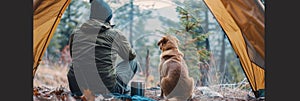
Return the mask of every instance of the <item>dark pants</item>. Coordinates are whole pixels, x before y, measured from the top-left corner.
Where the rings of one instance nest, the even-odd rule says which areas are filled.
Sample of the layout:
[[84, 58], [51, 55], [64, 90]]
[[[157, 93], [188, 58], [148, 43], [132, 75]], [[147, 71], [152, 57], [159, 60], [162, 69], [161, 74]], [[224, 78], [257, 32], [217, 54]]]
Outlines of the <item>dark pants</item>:
[[[112, 89], [108, 89], [112, 92], [110, 93], [117, 93], [124, 94], [129, 92], [130, 91], [130, 87], [128, 87], [128, 82], [132, 79], [136, 72], [139, 65], [137, 61], [133, 60], [128, 62], [124, 61], [120, 62], [116, 67], [116, 71], [117, 77], [116, 84]], [[73, 67], [71, 66], [68, 72], [67, 76], [69, 84], [69, 87], [71, 91], [73, 97], [74, 96], [82, 96], [82, 92], [80, 90], [76, 81], [75, 75], [73, 69]]]

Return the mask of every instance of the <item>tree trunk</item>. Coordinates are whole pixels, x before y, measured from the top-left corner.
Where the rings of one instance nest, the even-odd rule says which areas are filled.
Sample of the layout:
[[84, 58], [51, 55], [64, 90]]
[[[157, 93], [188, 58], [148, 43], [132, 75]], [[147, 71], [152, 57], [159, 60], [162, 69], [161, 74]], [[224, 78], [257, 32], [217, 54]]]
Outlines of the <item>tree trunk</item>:
[[[205, 29], [206, 33], [208, 33], [210, 29], [208, 28], [209, 22], [208, 18], [209, 20], [208, 14], [208, 10], [205, 10], [205, 21], [206, 25], [205, 23]], [[209, 43], [208, 36], [205, 40], [206, 44], [206, 48], [209, 52], [210, 50]]]
[[221, 78], [222, 82], [225, 77], [225, 35], [224, 33], [222, 40], [221, 52], [221, 56], [220, 59], [221, 57], [220, 61], [220, 65], [219, 65], [221, 76], [222, 80]]
[[132, 38], [133, 30], [132, 32], [133, 24], [133, 0], [130, 0], [130, 26], [128, 27], [130, 27], [129, 31], [130, 29], [129, 36], [129, 41], [132, 49], [133, 45]]
[[146, 78], [145, 76], [146, 80], [145, 79], [146, 83], [147, 84], [149, 74], [150, 60], [149, 53], [149, 49], [147, 49], [146, 62]]

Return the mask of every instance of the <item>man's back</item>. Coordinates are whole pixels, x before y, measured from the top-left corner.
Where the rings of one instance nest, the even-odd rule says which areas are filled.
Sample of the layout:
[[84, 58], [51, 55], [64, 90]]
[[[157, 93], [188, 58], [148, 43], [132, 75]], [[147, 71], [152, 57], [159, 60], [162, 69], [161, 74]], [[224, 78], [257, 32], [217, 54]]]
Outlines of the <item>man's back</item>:
[[[74, 37], [70, 39], [72, 39], [71, 47], [73, 66], [77, 65], [76, 66], [77, 70], [83, 71], [89, 71], [83, 68], [93, 68], [88, 70], [92, 72], [96, 70], [99, 75], [100, 76], [91, 78], [101, 78], [100, 81], [104, 83], [108, 90], [113, 89], [117, 84], [116, 64], [116, 60], [118, 55], [125, 61], [129, 62], [135, 58], [135, 52], [131, 48], [125, 36], [118, 30], [114, 29], [109, 25], [95, 19], [91, 19], [82, 25], [80, 29], [74, 32]], [[83, 78], [78, 81], [87, 82]], [[72, 72], [74, 67], [73, 67], [71, 68]], [[128, 82], [128, 80], [125, 81]]]
[[[69, 86], [72, 94], [76, 95], [81, 96], [83, 91], [87, 89], [91, 90], [93, 94], [114, 93], [119, 93], [123, 94], [128, 92], [127, 85], [133, 77], [137, 70], [138, 66], [138, 62], [134, 60], [136, 54], [131, 48], [126, 38], [120, 31], [113, 29], [111, 25], [109, 24], [112, 17], [112, 11], [108, 4], [101, 0], [94, 0], [90, 1], [91, 5], [90, 19], [81, 26], [79, 30], [75, 30], [71, 36], [70, 45], [70, 49], [72, 60], [72, 66], [71, 66], [67, 76], [68, 76]], [[124, 60], [119, 63], [115, 63], [118, 55]]]

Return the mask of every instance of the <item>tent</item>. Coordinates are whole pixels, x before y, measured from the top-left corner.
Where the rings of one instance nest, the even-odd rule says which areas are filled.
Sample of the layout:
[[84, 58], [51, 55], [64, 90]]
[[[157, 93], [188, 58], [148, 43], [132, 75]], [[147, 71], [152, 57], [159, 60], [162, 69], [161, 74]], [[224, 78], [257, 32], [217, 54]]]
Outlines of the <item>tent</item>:
[[[239, 59], [245, 74], [256, 97], [264, 97], [265, 87], [265, 65], [264, 61], [265, 57], [265, 39], [264, 12], [265, 12], [263, 4], [258, 0], [203, 0], [221, 26], [228, 38], [233, 48]], [[71, 0], [43, 0], [36, 4], [34, 11], [34, 31], [33, 35], [34, 39], [33, 56], [34, 54], [33, 76], [34, 76], [40, 61], [53, 35], [63, 13], [69, 4]]]
[[261, 1], [257, 0], [203, 0], [212, 13], [224, 31], [228, 38], [233, 48], [239, 59], [242, 66], [244, 72], [248, 80], [256, 98], [264, 97], [265, 87], [265, 62], [264, 64], [265, 56], [265, 41], [264, 11], [265, 13], [264, 7]]
[[34, 16], [33, 21], [33, 78], [38, 66], [39, 66], [41, 59], [46, 49], [49, 44], [56, 29], [64, 12], [69, 4], [71, 0], [33, 0], [33, 18]]

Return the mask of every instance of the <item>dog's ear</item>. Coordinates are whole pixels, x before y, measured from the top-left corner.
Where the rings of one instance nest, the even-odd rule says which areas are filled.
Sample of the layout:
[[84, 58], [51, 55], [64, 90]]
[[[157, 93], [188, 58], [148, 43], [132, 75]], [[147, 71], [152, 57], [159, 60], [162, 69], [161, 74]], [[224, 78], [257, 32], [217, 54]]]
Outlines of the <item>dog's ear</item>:
[[168, 39], [169, 38], [163, 37], [157, 44], [162, 51], [162, 46], [167, 43]]
[[168, 38], [164, 37], [156, 44], [159, 46], [162, 44], [165, 44], [168, 40]]

